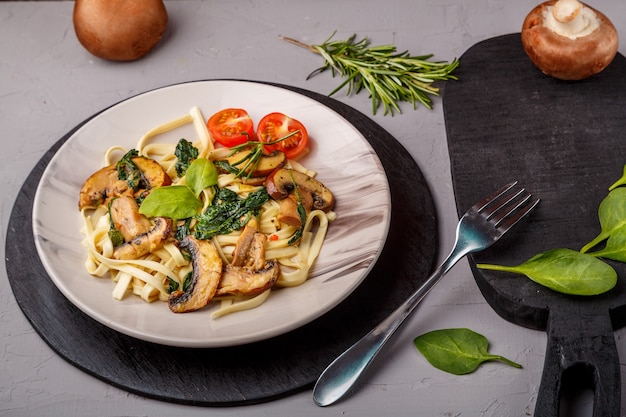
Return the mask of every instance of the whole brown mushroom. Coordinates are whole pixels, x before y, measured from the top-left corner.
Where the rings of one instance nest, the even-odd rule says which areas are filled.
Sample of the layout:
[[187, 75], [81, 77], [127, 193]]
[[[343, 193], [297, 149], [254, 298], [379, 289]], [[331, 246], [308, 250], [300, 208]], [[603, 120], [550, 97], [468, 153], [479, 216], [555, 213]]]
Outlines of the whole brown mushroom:
[[582, 80], [600, 72], [608, 66], [615, 57], [618, 47], [618, 34], [611, 21], [603, 14], [597, 10], [577, 0], [550, 0], [536, 6], [525, 18], [522, 28], [521, 37], [523, 46], [530, 59], [543, 73], [562, 80]]
[[167, 27], [168, 17], [166, 9], [162, 0], [76, 0], [73, 15], [73, 23], [76, 35], [80, 43], [92, 54], [103, 59], [115, 61], [130, 61], [139, 59], [149, 52], [161, 39]]

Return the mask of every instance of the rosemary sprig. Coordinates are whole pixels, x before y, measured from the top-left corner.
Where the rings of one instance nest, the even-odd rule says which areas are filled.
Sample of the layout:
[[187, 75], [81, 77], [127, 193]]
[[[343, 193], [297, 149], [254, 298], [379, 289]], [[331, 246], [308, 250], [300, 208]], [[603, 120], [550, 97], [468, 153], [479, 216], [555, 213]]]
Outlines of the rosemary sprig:
[[346, 79], [328, 95], [331, 96], [346, 86], [348, 94], [357, 94], [364, 88], [369, 92], [372, 103], [372, 111], [374, 115], [382, 104], [385, 114], [402, 113], [398, 103], [403, 101], [411, 102], [415, 110], [419, 102], [430, 110], [432, 106], [431, 95], [438, 95], [440, 89], [432, 84], [439, 80], [458, 79], [451, 73], [460, 65], [456, 57], [452, 62], [436, 61], [428, 61], [434, 55], [411, 56], [408, 51], [398, 53], [396, 47], [392, 45], [371, 46], [368, 37], [356, 42], [356, 34], [345, 40], [331, 40], [334, 33], [320, 45], [309, 45], [288, 37], [281, 37], [286, 41], [305, 48], [322, 56], [325, 62], [323, 66], [312, 72], [307, 79], [325, 71], [330, 70], [334, 78], [337, 74]]

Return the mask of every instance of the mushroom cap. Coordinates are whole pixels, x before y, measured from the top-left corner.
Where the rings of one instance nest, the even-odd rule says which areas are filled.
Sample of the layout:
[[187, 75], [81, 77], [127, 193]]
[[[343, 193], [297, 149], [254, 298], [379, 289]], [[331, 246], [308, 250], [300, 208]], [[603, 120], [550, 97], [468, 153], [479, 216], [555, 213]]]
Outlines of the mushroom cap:
[[137, 259], [162, 247], [166, 241], [172, 234], [173, 228], [172, 219], [161, 217], [157, 217], [155, 221], [154, 227], [146, 233], [142, 234], [114, 249], [112, 256], [113, 259], [124, 260], [128, 260]]
[[203, 308], [209, 303], [215, 294], [222, 275], [222, 260], [215, 245], [212, 241], [195, 239], [192, 235], [189, 235], [179, 242], [179, 247], [189, 252], [192, 260], [193, 271], [190, 286], [185, 292], [181, 289], [172, 292], [169, 297], [168, 304], [171, 311], [175, 313], [181, 313], [193, 311]]
[[[117, 169], [117, 163], [114, 163], [102, 168], [91, 175], [85, 182], [81, 188], [79, 195], [79, 201], [78, 206], [79, 210], [86, 208], [95, 208], [101, 204], [106, 204], [111, 198], [121, 196], [132, 192], [128, 185], [127, 181], [119, 179]], [[137, 196], [141, 195], [145, 195], [152, 189], [171, 184], [171, 179], [164, 169], [156, 161], [146, 157], [139, 156], [131, 159], [141, 171], [146, 183], [147, 189], [143, 189], [137, 190]]]
[[168, 25], [168, 13], [162, 0], [76, 0], [73, 13], [73, 23], [76, 35], [79, 41], [90, 53], [101, 58], [114, 61], [132, 61], [142, 57], [155, 47], [162, 37]]
[[544, 24], [544, 13], [547, 8], [556, 4], [557, 0], [550, 0], [538, 5], [528, 14], [523, 23], [521, 37], [524, 50], [531, 60], [543, 73], [562, 80], [582, 80], [600, 72], [610, 64], [616, 55], [618, 47], [618, 34], [612, 22], [603, 14], [597, 10], [585, 4], [583, 5], [595, 13], [600, 22], [599, 27], [588, 35], [574, 39], [558, 34]]
[[312, 208], [322, 210], [328, 212], [334, 208], [335, 201], [332, 192], [319, 181], [303, 173], [287, 168], [281, 168], [272, 172], [266, 179], [265, 184], [268, 194], [275, 200], [282, 200], [288, 197], [290, 194], [295, 193], [295, 184], [297, 186], [302, 198], [308, 199], [302, 195], [306, 194], [312, 198]]

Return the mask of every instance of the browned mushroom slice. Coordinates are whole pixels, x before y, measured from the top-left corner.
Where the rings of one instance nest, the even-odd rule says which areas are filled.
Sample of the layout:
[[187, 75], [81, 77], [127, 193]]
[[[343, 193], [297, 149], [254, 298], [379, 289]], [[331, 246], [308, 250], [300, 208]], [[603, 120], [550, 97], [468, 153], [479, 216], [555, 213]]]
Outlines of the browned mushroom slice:
[[215, 294], [222, 275], [222, 261], [216, 248], [212, 241], [199, 240], [190, 235], [179, 242], [179, 247], [189, 252], [192, 260], [193, 271], [190, 283], [186, 291], [178, 290], [171, 293], [169, 299], [168, 303], [170, 310], [176, 313], [181, 313], [193, 311], [203, 308], [208, 304]]
[[280, 270], [278, 263], [271, 261], [267, 261], [263, 269], [256, 271], [243, 267], [231, 265], [226, 265], [223, 270], [222, 277], [215, 296], [228, 295], [246, 295], [250, 296], [259, 294], [264, 291], [272, 287], [278, 278]]
[[118, 179], [118, 174], [114, 163], [97, 171], [88, 178], [83, 185], [80, 191], [79, 198], [79, 210], [90, 207], [93, 208], [106, 203], [112, 197], [120, 196], [129, 191], [127, 182]]
[[150, 222], [147, 217], [139, 213], [139, 207], [135, 199], [130, 196], [122, 196], [111, 201], [109, 209], [111, 217], [115, 227], [123, 236], [125, 241], [127, 242], [141, 235], [148, 233], [152, 227]]
[[155, 219], [154, 226], [151, 230], [146, 233], [135, 237], [131, 240], [115, 248], [112, 256], [114, 259], [123, 260], [137, 259], [162, 247], [165, 242], [172, 235], [172, 220], [167, 218], [160, 217]]
[[[298, 204], [301, 202], [307, 213], [311, 210], [318, 209], [326, 212], [331, 211], [334, 207], [335, 201], [332, 192], [319, 181], [303, 173], [294, 170], [281, 168], [275, 171], [267, 177], [265, 185], [269, 195], [275, 200], [280, 201], [280, 221], [297, 227], [301, 227], [301, 222], [300, 217], [297, 211]], [[295, 192], [297, 186], [298, 193]]]
[[[119, 179], [116, 164], [114, 163], [97, 171], [88, 178], [83, 185], [79, 194], [79, 210], [90, 207], [94, 208], [102, 204], [107, 204], [110, 199], [124, 195], [133, 195], [133, 190], [130, 189], [127, 182]], [[142, 172], [144, 183], [140, 189], [135, 192], [136, 197], [145, 194], [147, 190], [171, 184], [171, 179], [169, 176], [157, 162], [149, 158], [139, 156], [131, 159]]]
[[172, 182], [170, 177], [158, 162], [150, 158], [138, 156], [132, 159], [142, 173], [143, 183], [139, 190], [136, 191], [135, 196], [138, 197], [141, 195], [145, 196], [145, 194], [151, 190], [159, 187], [171, 185]]
[[252, 218], [245, 227], [233, 251], [233, 259], [232, 266], [244, 267], [253, 270], [259, 270], [265, 268], [265, 244], [267, 240], [267, 236], [258, 232], [258, 223], [256, 219]]
[[[281, 151], [276, 150], [269, 154], [264, 154], [259, 158], [254, 170], [250, 173], [250, 177], [264, 177], [268, 175], [285, 164], [286, 160], [285, 154]], [[253, 150], [248, 148], [240, 151], [228, 157], [224, 158], [230, 165], [240, 170], [244, 168], [249, 159], [247, 159]], [[246, 169], [245, 172], [247, 175], [250, 171], [250, 169]]]
[[[280, 222], [299, 228], [303, 225], [298, 210], [298, 203], [299, 205], [298, 197], [293, 193], [286, 198], [279, 201], [279, 214], [277, 218]], [[307, 213], [311, 211], [312, 203], [312, 199], [310, 194], [304, 194], [300, 196], [301, 198], [302, 204]]]
[[224, 267], [222, 277], [216, 295], [256, 295], [272, 287], [279, 276], [280, 268], [277, 262], [265, 260], [265, 244], [268, 236], [258, 232], [258, 221], [253, 217], [247, 224], [238, 240], [233, 253], [233, 263]]
[[296, 185], [301, 195], [306, 194], [311, 196], [313, 201], [312, 208], [322, 210], [327, 212], [333, 209], [335, 201], [332, 192], [319, 181], [301, 172], [289, 169], [281, 168], [269, 175], [266, 181], [266, 187], [269, 195], [276, 200], [282, 200], [295, 191]]

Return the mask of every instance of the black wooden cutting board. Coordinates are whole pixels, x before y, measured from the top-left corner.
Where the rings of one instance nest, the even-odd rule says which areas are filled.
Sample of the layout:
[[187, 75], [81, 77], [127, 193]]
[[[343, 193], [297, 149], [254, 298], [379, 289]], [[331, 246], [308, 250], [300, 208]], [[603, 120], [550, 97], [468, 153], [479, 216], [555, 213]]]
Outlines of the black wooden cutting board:
[[240, 346], [209, 349], [196, 349], [165, 346], [147, 342], [121, 334], [90, 318], [69, 302], [53, 284], [39, 260], [32, 233], [32, 203], [41, 175], [58, 149], [81, 125], [62, 137], [39, 161], [20, 190], [11, 214], [6, 240], [6, 268], [13, 292], [20, 307], [36, 331], [52, 349], [71, 364], [104, 381], [133, 393], [164, 401], [203, 406], [228, 406], [250, 404], [272, 400], [310, 387], [330, 362], [388, 315], [420, 285], [432, 268], [437, 249], [437, 225], [433, 201], [425, 179], [414, 160], [402, 145], [370, 118], [350, 107], [329, 97], [294, 87], [273, 84], [307, 96], [334, 110], [355, 126], [376, 151], [387, 174], [392, 200], [391, 226], [385, 246], [375, 265], [363, 282], [349, 297], [328, 313], [301, 328], [267, 340]]
[[462, 55], [457, 73], [459, 80], [449, 82], [444, 86], [443, 101], [451, 167], [458, 212], [462, 213], [479, 198], [504, 183], [515, 179], [541, 199], [541, 203], [530, 217], [489, 250], [470, 256], [470, 264], [476, 281], [488, 303], [504, 318], [519, 325], [547, 331], [548, 339], [544, 369], [535, 411], [536, 416], [558, 416], [561, 392], [587, 388], [594, 391], [594, 417], [620, 416], [620, 367], [613, 331], [626, 323], [626, 265], [609, 262], [618, 272], [618, 285], [608, 293], [594, 297], [577, 297], [560, 294], [539, 285], [520, 275], [490, 272], [475, 268], [476, 263], [518, 264], [541, 252], [560, 247], [578, 250], [599, 233], [598, 206], [608, 192], [608, 187], [621, 176], [626, 160], [626, 59], [619, 54], [608, 68], [597, 76], [578, 82], [559, 81], [544, 75], [532, 64], [523, 51], [519, 34], [509, 34], [478, 43]]

